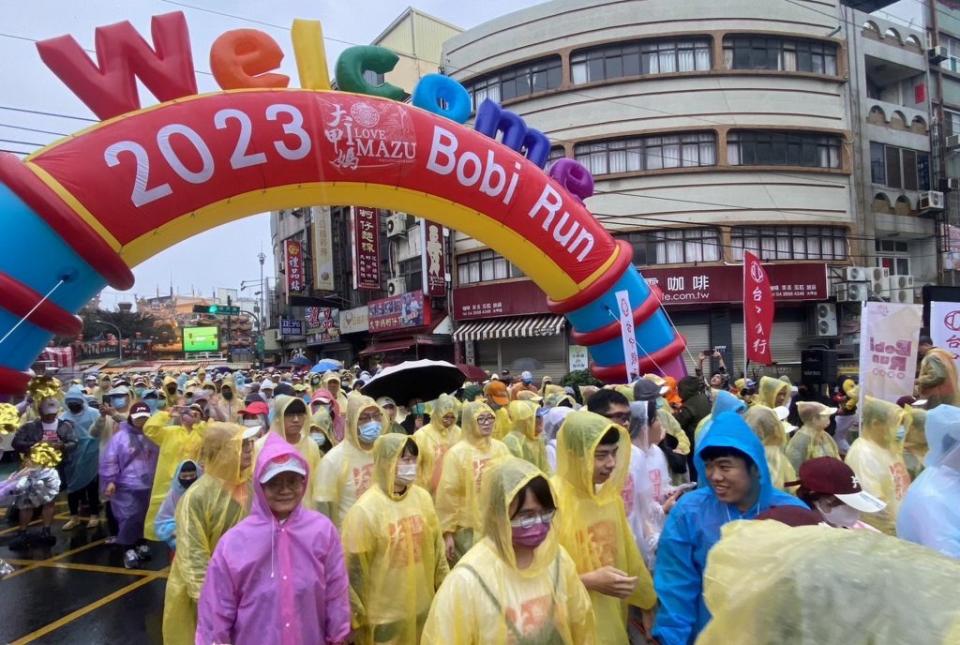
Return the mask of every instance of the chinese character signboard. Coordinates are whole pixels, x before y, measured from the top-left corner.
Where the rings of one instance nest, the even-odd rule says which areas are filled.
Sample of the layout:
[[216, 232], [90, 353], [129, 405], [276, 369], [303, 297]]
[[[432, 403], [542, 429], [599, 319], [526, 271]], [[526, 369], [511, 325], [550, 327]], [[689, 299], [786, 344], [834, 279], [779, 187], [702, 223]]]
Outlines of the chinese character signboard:
[[379, 214], [377, 210], [359, 207], [353, 207], [353, 217], [354, 243], [353, 247], [354, 267], [354, 287], [358, 289], [366, 289], [377, 290], [381, 289], [379, 234]]
[[282, 318], [280, 322], [280, 330], [282, 336], [304, 336], [304, 320], [286, 319]]
[[443, 226], [424, 219], [421, 224], [421, 245], [423, 289], [425, 295], [435, 297], [443, 297], [446, 293], [446, 280], [445, 243]]
[[743, 270], [743, 296], [746, 361], [766, 365], [772, 364], [771, 341], [774, 313], [774, 301], [768, 277], [758, 257], [745, 250]]
[[400, 295], [368, 303], [368, 309], [369, 331], [374, 333], [408, 328], [421, 327], [429, 323], [429, 313], [426, 309], [424, 296], [422, 291], [406, 292]]
[[861, 318], [860, 366], [860, 393], [888, 401], [895, 401], [901, 397], [913, 395], [919, 335], [922, 319], [922, 305], [864, 302]]
[[518, 281], [458, 288], [453, 290], [454, 310], [454, 318], [459, 321], [497, 317], [550, 313], [544, 292], [529, 280]]
[[339, 341], [340, 333], [338, 326], [339, 309], [325, 307], [306, 307], [305, 316], [308, 334], [308, 344], [319, 344], [335, 342]]
[[299, 293], [305, 291], [305, 270], [303, 262], [303, 249], [300, 241], [292, 239], [288, 239], [284, 241], [285, 255], [285, 269], [287, 292], [288, 294]]
[[334, 259], [332, 233], [332, 224], [329, 209], [313, 207], [313, 254], [314, 288], [318, 290], [329, 291], [335, 290], [334, 273]]
[[946, 233], [944, 241], [945, 250], [943, 256], [943, 265], [945, 270], [960, 270], [960, 227], [950, 225], [946, 225]]
[[952, 353], [955, 362], [960, 370], [960, 302], [939, 302], [933, 301], [930, 306], [930, 331], [934, 345]]
[[[683, 267], [667, 268], [643, 267], [642, 272], [648, 283], [658, 286], [663, 294], [663, 304], [667, 306], [741, 302], [743, 293], [743, 272], [739, 266], [708, 266], [704, 267]], [[826, 265], [821, 263], [813, 264], [792, 263], [767, 265], [764, 269], [768, 275], [771, 292], [776, 301], [816, 301], [825, 300], [829, 297]]]
[[577, 371], [589, 369], [589, 353], [587, 347], [578, 345], [569, 345], [568, 352], [568, 367], [569, 371]]

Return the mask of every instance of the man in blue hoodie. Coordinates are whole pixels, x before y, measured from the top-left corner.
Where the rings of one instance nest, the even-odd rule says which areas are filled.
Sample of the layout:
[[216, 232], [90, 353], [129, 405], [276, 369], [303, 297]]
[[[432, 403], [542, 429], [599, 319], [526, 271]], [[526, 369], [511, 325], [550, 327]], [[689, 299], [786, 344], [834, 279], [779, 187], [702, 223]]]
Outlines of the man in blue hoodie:
[[703, 576], [708, 552], [720, 538], [721, 527], [728, 522], [741, 519], [753, 519], [769, 508], [777, 506], [805, 506], [796, 498], [773, 488], [763, 446], [740, 416], [734, 412], [723, 412], [713, 419], [710, 429], [696, 448], [694, 462], [699, 476], [700, 488], [682, 496], [669, 515], [660, 539], [654, 576], [654, 586], [661, 603], [656, 619], [653, 634], [661, 645], [687, 645], [693, 643], [711, 617], [703, 599]]

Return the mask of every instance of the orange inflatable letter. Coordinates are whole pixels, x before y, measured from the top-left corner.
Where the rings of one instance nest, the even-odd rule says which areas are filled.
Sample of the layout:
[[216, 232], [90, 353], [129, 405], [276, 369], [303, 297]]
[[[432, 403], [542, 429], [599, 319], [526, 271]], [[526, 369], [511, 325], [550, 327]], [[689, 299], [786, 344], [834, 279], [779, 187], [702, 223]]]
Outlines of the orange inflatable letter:
[[226, 32], [217, 38], [211, 47], [210, 56], [211, 71], [220, 87], [226, 90], [248, 88], [280, 88], [289, 86], [289, 76], [269, 72], [278, 68], [283, 58], [283, 53], [277, 42], [270, 36], [262, 31], [251, 29], [238, 29]]

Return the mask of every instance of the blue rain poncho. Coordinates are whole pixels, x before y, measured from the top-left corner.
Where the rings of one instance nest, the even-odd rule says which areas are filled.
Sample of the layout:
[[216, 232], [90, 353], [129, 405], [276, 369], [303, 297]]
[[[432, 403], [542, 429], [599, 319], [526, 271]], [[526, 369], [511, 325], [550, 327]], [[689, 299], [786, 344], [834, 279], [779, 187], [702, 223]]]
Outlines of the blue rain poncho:
[[71, 493], [81, 490], [91, 483], [98, 473], [100, 444], [99, 436], [102, 426], [100, 412], [89, 406], [81, 385], [71, 385], [65, 396], [65, 403], [80, 401], [84, 404], [80, 413], [72, 413], [68, 407], [60, 417], [73, 423], [77, 446], [68, 454], [64, 467], [65, 483], [67, 492]]
[[[795, 497], [774, 488], [769, 471], [764, 446], [736, 412], [724, 412], [713, 419], [710, 429], [697, 446], [694, 459], [701, 487], [682, 496], [668, 517], [659, 542], [654, 580], [654, 587], [661, 604], [657, 614], [653, 633], [662, 645], [686, 645], [694, 642], [698, 634], [711, 618], [703, 598], [703, 573], [709, 551], [720, 538], [721, 527], [732, 520], [752, 519], [772, 506], [806, 506]], [[709, 447], [732, 447], [748, 455], [758, 469], [760, 490], [756, 504], [744, 513], [735, 506], [721, 502], [707, 482], [706, 466], [701, 456], [702, 451]]]
[[166, 542], [171, 549], [176, 549], [176, 521], [175, 516], [177, 504], [187, 489], [179, 481], [181, 471], [187, 463], [193, 463], [196, 467], [198, 480], [203, 474], [203, 468], [193, 460], [188, 459], [180, 462], [177, 467], [168, 492], [158, 511], [154, 520], [154, 532], [158, 540]]

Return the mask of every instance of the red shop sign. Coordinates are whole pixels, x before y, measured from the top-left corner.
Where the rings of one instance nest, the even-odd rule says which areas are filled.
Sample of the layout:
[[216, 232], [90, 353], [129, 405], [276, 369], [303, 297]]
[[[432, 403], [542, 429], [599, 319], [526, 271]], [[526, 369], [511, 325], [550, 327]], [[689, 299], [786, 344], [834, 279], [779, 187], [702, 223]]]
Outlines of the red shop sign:
[[[743, 296], [743, 265], [729, 266], [712, 266], [665, 268], [643, 267], [640, 271], [649, 283], [659, 286], [663, 293], [664, 305], [693, 305], [719, 303], [741, 303]], [[772, 295], [775, 301], [819, 301], [828, 299], [827, 266], [821, 263], [805, 264], [793, 263], [789, 264], [769, 264], [764, 267], [769, 278]]]
[[420, 327], [430, 324], [430, 310], [425, 304], [425, 299], [422, 291], [415, 291], [368, 303], [368, 309], [369, 331], [373, 333]]
[[546, 295], [530, 280], [512, 282], [489, 284], [455, 289], [453, 294], [454, 308], [454, 316], [457, 321], [497, 317], [549, 313]]
[[379, 235], [379, 212], [374, 209], [353, 207], [354, 219], [353, 223], [354, 235], [354, 286], [358, 289], [372, 289], [377, 290], [381, 289]]

